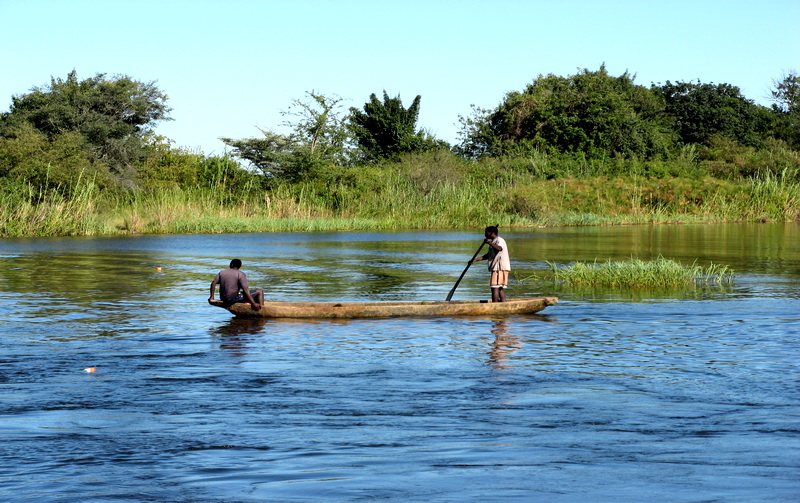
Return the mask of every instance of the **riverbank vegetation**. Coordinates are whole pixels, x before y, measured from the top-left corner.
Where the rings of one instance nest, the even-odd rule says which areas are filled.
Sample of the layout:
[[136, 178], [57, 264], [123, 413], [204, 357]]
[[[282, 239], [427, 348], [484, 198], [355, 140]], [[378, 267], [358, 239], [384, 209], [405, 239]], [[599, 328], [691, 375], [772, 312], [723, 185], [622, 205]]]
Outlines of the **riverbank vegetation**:
[[481, 227], [488, 222], [511, 226], [596, 225], [681, 222], [792, 221], [800, 219], [800, 117], [797, 73], [790, 73], [774, 83], [772, 108], [758, 106], [729, 84], [672, 83], [638, 86], [630, 75], [610, 76], [602, 66], [598, 71], [583, 70], [572, 76], [540, 76], [521, 92], [508, 93], [496, 110], [474, 110], [462, 123], [460, 143], [450, 146], [416, 126], [421, 100], [419, 95], [407, 109], [398, 97], [372, 95], [362, 109], [342, 110], [340, 98], [311, 93], [289, 105], [286, 134], [264, 129], [260, 138], [222, 139], [232, 149], [227, 155], [210, 156], [180, 148], [153, 132], [156, 122], [168, 119], [167, 97], [154, 86], [127, 77], [78, 79], [75, 73], [13, 99], [11, 109], [0, 117], [0, 236], [94, 235], [128, 233], [208, 233], [372, 229]]

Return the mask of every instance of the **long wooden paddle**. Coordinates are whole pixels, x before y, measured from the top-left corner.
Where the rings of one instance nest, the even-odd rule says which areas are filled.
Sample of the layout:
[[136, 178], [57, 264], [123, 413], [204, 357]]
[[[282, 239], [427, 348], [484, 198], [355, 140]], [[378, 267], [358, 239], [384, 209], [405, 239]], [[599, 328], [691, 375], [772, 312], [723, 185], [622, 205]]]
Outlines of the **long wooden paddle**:
[[446, 298], [446, 301], [450, 301], [457, 287], [471, 265], [473, 260], [476, 258], [481, 251], [486, 241], [483, 241], [463, 271], [453, 287], [450, 291]]

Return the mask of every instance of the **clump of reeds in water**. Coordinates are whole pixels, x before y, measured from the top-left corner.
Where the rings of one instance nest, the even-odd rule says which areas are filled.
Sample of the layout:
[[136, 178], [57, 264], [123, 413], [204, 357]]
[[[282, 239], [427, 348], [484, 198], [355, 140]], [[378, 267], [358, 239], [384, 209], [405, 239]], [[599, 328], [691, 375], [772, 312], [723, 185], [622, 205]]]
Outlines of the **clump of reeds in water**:
[[584, 286], [636, 288], [671, 288], [685, 286], [708, 285], [721, 285], [733, 283], [734, 272], [727, 266], [713, 263], [706, 267], [695, 264], [687, 265], [662, 257], [652, 261], [645, 261], [633, 258], [628, 261], [610, 261], [603, 263], [576, 262], [560, 269], [557, 264], [548, 262], [553, 270], [555, 280], [571, 286]]

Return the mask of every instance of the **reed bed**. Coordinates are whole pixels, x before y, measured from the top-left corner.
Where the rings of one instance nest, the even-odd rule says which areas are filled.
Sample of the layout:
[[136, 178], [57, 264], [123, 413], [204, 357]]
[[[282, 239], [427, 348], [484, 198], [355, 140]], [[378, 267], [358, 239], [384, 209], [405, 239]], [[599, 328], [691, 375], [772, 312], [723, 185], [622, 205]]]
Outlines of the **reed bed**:
[[577, 262], [561, 268], [556, 263], [549, 263], [553, 271], [555, 281], [571, 286], [581, 286], [623, 288], [670, 288], [703, 285], [725, 285], [733, 282], [734, 272], [727, 266], [712, 263], [707, 268], [696, 264], [686, 265], [661, 256], [651, 262], [633, 258], [628, 261], [610, 261], [602, 263], [594, 262]]
[[0, 191], [0, 236], [12, 237], [19, 236], [37, 237], [59, 235], [85, 235], [94, 233], [101, 229], [100, 233], [104, 233], [96, 211], [96, 205], [98, 198], [98, 189], [91, 180], [83, 180], [78, 183], [72, 191], [61, 192], [60, 187], [48, 189], [25, 185], [12, 190]]
[[90, 179], [83, 179], [69, 191], [36, 189], [28, 185], [0, 192], [0, 236], [102, 235], [136, 233], [211, 233], [458, 228], [483, 227], [488, 221], [505, 227], [568, 226], [749, 221], [800, 221], [800, 180], [796, 172], [771, 173], [737, 181], [712, 178], [651, 178], [636, 176], [543, 179], [523, 166], [496, 173], [493, 165], [458, 165], [444, 163], [441, 169], [412, 160], [407, 164], [372, 168], [348, 168], [332, 174], [263, 187], [254, 182], [238, 188], [166, 185], [130, 192], [102, 190]]

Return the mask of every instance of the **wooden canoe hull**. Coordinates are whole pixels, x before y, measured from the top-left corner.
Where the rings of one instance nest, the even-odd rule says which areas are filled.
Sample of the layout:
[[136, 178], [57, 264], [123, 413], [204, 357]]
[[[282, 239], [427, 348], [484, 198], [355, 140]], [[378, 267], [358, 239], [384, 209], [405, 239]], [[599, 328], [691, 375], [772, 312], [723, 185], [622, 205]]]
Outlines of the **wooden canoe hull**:
[[500, 303], [481, 301], [358, 302], [265, 302], [259, 311], [252, 310], [250, 303], [237, 303], [226, 307], [220, 300], [208, 301], [212, 305], [226, 309], [238, 317], [291, 318], [369, 318], [392, 317], [437, 316], [480, 316], [533, 314], [557, 303], [558, 297], [514, 299]]

